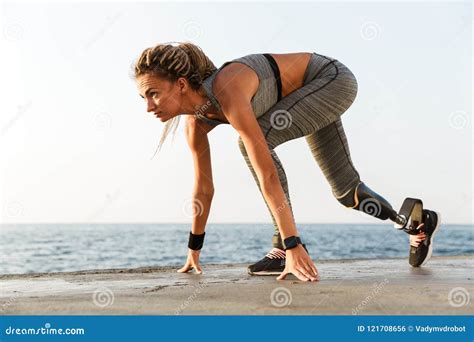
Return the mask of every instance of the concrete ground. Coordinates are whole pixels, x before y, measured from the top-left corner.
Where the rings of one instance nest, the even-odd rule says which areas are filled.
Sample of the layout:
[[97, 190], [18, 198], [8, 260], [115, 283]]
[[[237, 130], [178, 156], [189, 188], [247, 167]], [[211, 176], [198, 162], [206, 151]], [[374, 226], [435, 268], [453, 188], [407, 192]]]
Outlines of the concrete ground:
[[433, 257], [424, 268], [411, 268], [404, 259], [317, 261], [321, 281], [313, 283], [304, 283], [293, 278], [278, 282], [274, 276], [249, 276], [246, 272], [246, 265], [204, 265], [204, 275], [176, 273], [176, 268], [166, 267], [152, 267], [132, 269], [98, 270], [75, 272], [0, 276], [0, 315], [130, 315], [134, 314], [155, 315], [320, 315], [439, 315], [473, 315], [474, 307], [471, 297], [473, 293], [473, 256], [454, 256], [450, 257]]

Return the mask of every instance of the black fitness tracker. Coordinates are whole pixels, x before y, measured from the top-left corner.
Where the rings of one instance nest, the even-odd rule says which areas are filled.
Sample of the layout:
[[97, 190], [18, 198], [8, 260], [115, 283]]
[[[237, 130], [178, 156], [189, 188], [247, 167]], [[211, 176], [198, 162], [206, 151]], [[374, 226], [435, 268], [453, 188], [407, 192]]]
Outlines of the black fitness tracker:
[[202, 249], [204, 240], [205, 233], [198, 235], [194, 234], [191, 232], [190, 232], [188, 244], [188, 248], [194, 250], [198, 250]]
[[301, 239], [297, 236], [292, 236], [285, 239], [284, 238], [284, 242], [285, 250], [286, 250], [294, 248], [298, 246], [298, 244], [302, 244], [302, 243]]

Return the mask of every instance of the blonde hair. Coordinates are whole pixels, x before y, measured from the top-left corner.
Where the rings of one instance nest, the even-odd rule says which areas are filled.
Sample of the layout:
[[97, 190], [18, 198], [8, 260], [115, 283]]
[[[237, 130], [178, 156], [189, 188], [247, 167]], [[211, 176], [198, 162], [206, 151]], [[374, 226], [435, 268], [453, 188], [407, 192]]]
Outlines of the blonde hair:
[[[180, 77], [186, 78], [191, 88], [197, 91], [199, 90], [204, 80], [208, 77], [216, 70], [215, 66], [199, 47], [189, 42], [171, 42], [161, 44], [148, 48], [143, 51], [134, 65], [134, 75], [135, 79], [141, 75], [150, 74], [163, 78], [171, 82], [175, 82]], [[171, 131], [173, 132], [173, 138], [179, 124], [180, 114], [166, 122], [157, 148], [153, 157], [161, 148], [164, 142]], [[173, 43], [178, 44], [174, 47]]]

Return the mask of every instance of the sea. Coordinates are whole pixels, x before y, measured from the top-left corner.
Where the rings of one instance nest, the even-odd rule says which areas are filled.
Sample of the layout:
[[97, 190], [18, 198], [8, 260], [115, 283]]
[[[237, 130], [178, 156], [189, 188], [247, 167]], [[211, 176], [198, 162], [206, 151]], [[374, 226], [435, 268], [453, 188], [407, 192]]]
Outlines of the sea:
[[[180, 266], [186, 261], [188, 236], [190, 229], [190, 224], [124, 224], [0, 224], [0, 274], [25, 274], [43, 272], [60, 272], [98, 269], [164, 266]], [[409, 246], [408, 235], [395, 229], [392, 224], [297, 224], [300, 235], [317, 266], [318, 260], [393, 258], [408, 258]], [[252, 263], [262, 258], [271, 248], [272, 226], [268, 224], [226, 224], [209, 223], [206, 227], [206, 237], [200, 260], [203, 265], [207, 264]], [[434, 242], [433, 256], [471, 255], [474, 253], [474, 225], [442, 224]]]

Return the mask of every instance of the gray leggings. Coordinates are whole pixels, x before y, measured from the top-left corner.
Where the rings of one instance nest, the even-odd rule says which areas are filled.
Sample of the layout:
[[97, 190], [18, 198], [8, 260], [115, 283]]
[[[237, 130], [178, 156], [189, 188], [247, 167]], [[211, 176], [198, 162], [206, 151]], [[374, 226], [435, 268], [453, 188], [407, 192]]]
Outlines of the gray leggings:
[[[331, 58], [313, 53], [306, 71], [303, 86], [283, 98], [257, 119], [264, 134], [291, 210], [291, 204], [287, 179], [284, 169], [274, 149], [282, 143], [305, 136], [307, 142], [312, 154], [330, 185], [334, 196], [339, 197], [357, 186], [360, 180], [359, 174], [352, 163], [347, 140], [340, 117], [352, 104], [356, 96], [358, 87], [356, 79], [350, 70], [340, 62]], [[239, 137], [239, 147], [263, 197], [259, 182], [243, 143]], [[277, 224], [266, 202], [271, 215], [275, 229], [273, 240], [273, 246], [282, 249], [283, 247]]]

